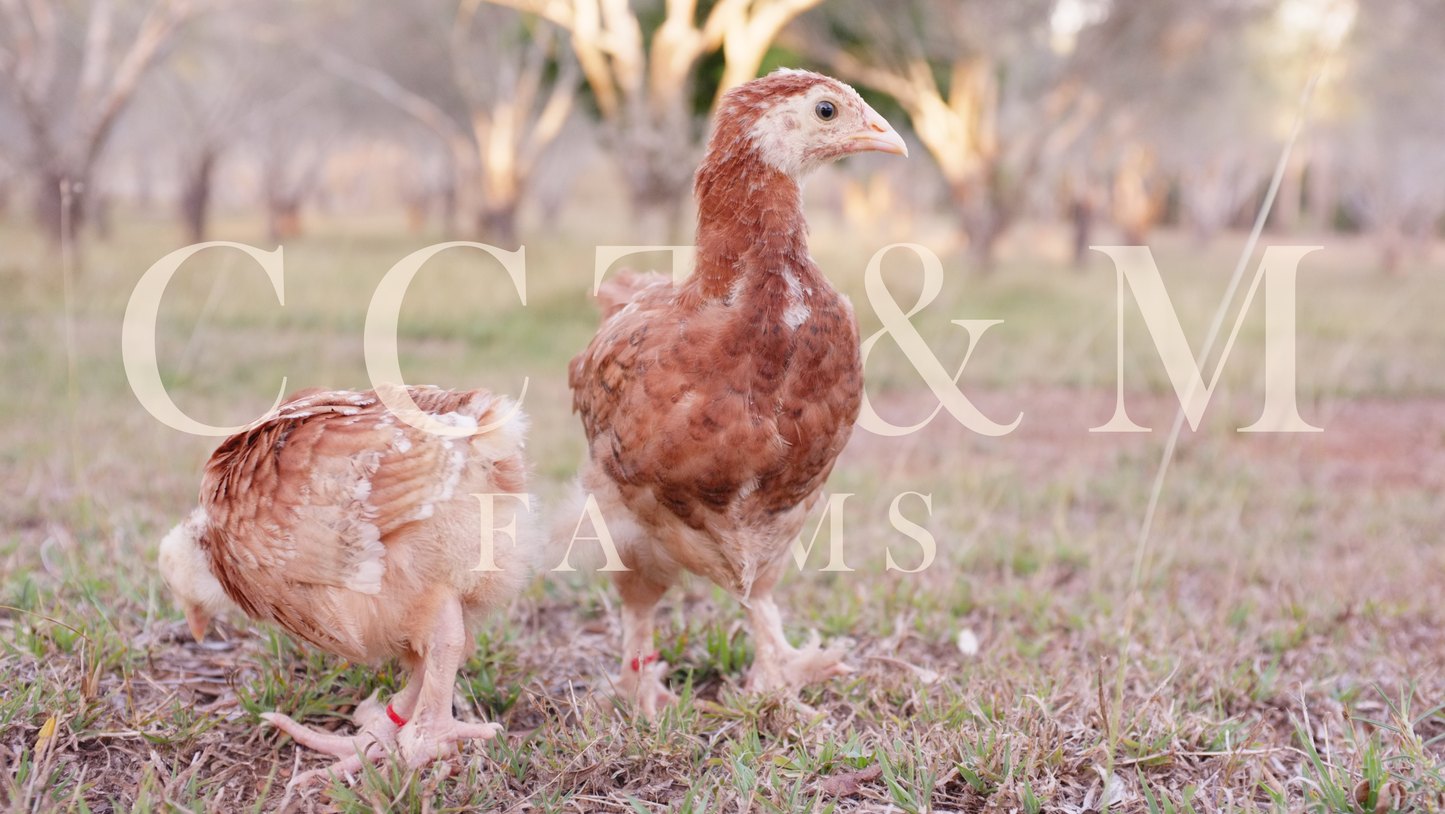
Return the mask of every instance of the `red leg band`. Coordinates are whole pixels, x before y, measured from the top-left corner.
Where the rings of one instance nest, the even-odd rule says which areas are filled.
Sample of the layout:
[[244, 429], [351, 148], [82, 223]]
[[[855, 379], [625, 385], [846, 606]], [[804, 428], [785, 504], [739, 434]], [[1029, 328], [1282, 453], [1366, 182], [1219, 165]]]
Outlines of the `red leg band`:
[[631, 669], [635, 672], [640, 672], [642, 666], [656, 662], [660, 657], [660, 651], [654, 651], [654, 652], [640, 659], [635, 657], [631, 662]]
[[395, 711], [389, 702], [386, 708], [386, 712], [391, 721], [399, 727], [403, 727], [407, 724], [407, 720], [403, 718], [397, 713]]

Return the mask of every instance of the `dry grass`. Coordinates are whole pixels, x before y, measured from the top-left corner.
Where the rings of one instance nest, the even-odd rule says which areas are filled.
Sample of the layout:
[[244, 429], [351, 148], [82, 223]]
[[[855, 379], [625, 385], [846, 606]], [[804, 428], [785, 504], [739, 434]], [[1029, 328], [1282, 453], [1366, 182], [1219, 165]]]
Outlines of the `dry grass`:
[[[63, 337], [66, 314], [56, 263], [17, 223], [0, 224], [0, 381], [0, 618], [0, 804], [12, 811], [309, 811], [1034, 811], [1437, 810], [1441, 807], [1445, 646], [1439, 598], [1445, 513], [1445, 285], [1439, 266], [1422, 261], [1401, 278], [1376, 275], [1363, 248], [1335, 238], [1302, 269], [1299, 295], [1301, 411], [1328, 431], [1302, 437], [1246, 437], [1231, 431], [1257, 417], [1261, 324], [1252, 318], [1199, 432], [1186, 433], [1166, 487], [1142, 592], [1130, 602], [1134, 539], [1164, 435], [1090, 435], [1113, 409], [1113, 273], [1101, 264], [1080, 275], [1049, 259], [1049, 234], [1023, 234], [992, 278], [967, 277], [952, 258], [945, 294], [916, 321], [942, 359], [957, 359], [967, 338], [948, 319], [1003, 318], [970, 361], [966, 390], [994, 418], [1026, 415], [1015, 435], [983, 439], [941, 415], [923, 432], [896, 440], [856, 434], [829, 487], [847, 493], [846, 552], [854, 573], [820, 574], [823, 552], [784, 585], [794, 633], [852, 637], [857, 674], [804, 693], [821, 718], [738, 689], [750, 655], [736, 604], [696, 580], [665, 600], [658, 642], [689, 702], [650, 725], [594, 710], [586, 695], [607, 692], [618, 639], [614, 594], [603, 580], [541, 578], [485, 635], [458, 683], [458, 714], [501, 719], [508, 737], [468, 748], [453, 777], [383, 768], [319, 794], [285, 797], [286, 779], [318, 762], [260, 724], [255, 713], [273, 708], [330, 728], [392, 675], [306, 651], [274, 631], [234, 617], [204, 646], [190, 642], [153, 569], [155, 543], [194, 498], [199, 468], [215, 441], [178, 435], [149, 417], [129, 393], [118, 356], [119, 321], [133, 281], [180, 239], [167, 227], [133, 215], [112, 244], [88, 245], [73, 315], [78, 354], [72, 402]], [[325, 223], [287, 248], [286, 308], [246, 266], [203, 255], [171, 285], [158, 334], [164, 371], [178, 405], [203, 421], [240, 423], [267, 406], [283, 374], [290, 386], [365, 386], [359, 333], [371, 289], [389, 265], [433, 239], [408, 236], [385, 220]], [[569, 240], [530, 239], [528, 307], [520, 308], [500, 269], [459, 253], [419, 277], [403, 309], [403, 366], [409, 380], [516, 392], [527, 375], [538, 492], [553, 498], [584, 453], [565, 390], [565, 362], [596, 326], [585, 296], [593, 246], [621, 225], [573, 212]], [[1238, 243], [1203, 250], [1165, 234], [1155, 247], [1188, 334], [1198, 342]], [[815, 254], [859, 306], [865, 334], [877, 328], [860, 286], [865, 258], [886, 239], [847, 233], [815, 208]], [[887, 525], [888, 502], [902, 490], [932, 493], [939, 560], [920, 575], [883, 571], [884, 550], [913, 563], [917, 547]], [[1130, 414], [1140, 423], [1166, 428], [1176, 403], [1137, 317], [1130, 317]], [[932, 409], [905, 361], [883, 349], [868, 370], [881, 412], [900, 421]], [[223, 236], [262, 245], [250, 220], [222, 224]], [[912, 302], [902, 258], [889, 279]], [[930, 243], [941, 227], [920, 221], [916, 241]], [[958, 648], [964, 631], [981, 643], [974, 655]]]

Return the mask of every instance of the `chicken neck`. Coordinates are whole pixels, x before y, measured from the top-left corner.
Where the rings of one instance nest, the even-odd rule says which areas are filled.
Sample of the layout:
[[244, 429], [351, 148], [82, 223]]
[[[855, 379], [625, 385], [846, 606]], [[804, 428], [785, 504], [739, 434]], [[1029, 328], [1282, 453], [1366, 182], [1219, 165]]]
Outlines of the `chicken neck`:
[[807, 225], [802, 209], [801, 182], [767, 165], [752, 150], [723, 151], [714, 144], [698, 173], [694, 191], [698, 202], [697, 255], [696, 272], [684, 287], [682, 296], [708, 300], [735, 300], [741, 294], [786, 295], [787, 287], [817, 290], [829, 285], [808, 254]]

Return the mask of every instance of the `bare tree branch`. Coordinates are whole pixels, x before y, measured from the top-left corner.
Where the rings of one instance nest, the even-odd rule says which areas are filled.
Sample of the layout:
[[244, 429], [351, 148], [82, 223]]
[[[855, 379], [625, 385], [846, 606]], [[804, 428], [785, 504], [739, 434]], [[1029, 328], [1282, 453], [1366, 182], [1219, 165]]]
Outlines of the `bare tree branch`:
[[111, 34], [113, 13], [113, 0], [95, 0], [89, 17], [82, 60], [78, 93], [78, 104], [81, 109], [91, 109], [100, 94], [105, 71]]
[[[112, 77], [97, 105], [83, 142], [83, 160], [87, 166], [94, 162], [117, 117], [133, 96], [143, 73], [149, 68], [160, 48], [171, 36], [177, 27], [197, 11], [196, 4], [187, 0], [161, 0], [146, 16], [132, 45], [113, 72]], [[103, 38], [98, 38], [97, 43], [102, 49], [109, 38], [108, 34]], [[103, 4], [109, 0], [97, 0]]]
[[406, 88], [385, 72], [370, 67], [330, 50], [316, 49], [315, 54], [323, 66], [335, 76], [360, 84], [411, 116], [438, 136], [454, 150], [462, 144], [467, 144], [469, 137], [449, 115], [429, 99]]
[[727, 64], [718, 91], [719, 97], [728, 90], [755, 77], [768, 49], [785, 26], [800, 14], [818, 5], [824, 0], [756, 0], [751, 15], [734, 17], [721, 38]]
[[639, 19], [629, 0], [489, 0], [493, 3], [542, 16], [571, 32], [571, 45], [607, 126], [605, 131], [616, 144], [639, 223], [660, 215], [667, 221], [666, 232], [675, 237], [678, 205], [691, 179], [691, 168], [700, 147], [692, 104], [692, 83], [701, 57], [722, 48], [726, 59], [722, 91], [754, 77], [768, 48], [786, 23], [823, 0], [717, 0], [699, 25], [697, 0], [664, 0], [664, 19], [645, 44]]
[[114, 0], [91, 0], [81, 41], [82, 48], [75, 94], [66, 104], [56, 105], [54, 85], [61, 35], [52, 2], [45, 0], [0, 0], [0, 14], [10, 35], [11, 47], [0, 50], [0, 78], [8, 82], [29, 130], [34, 170], [39, 177], [37, 208], [51, 235], [59, 237], [61, 182], [71, 182], [77, 220], [83, 214], [86, 195], [83, 182], [89, 179], [120, 114], [128, 106], [145, 73], [178, 26], [198, 10], [197, 0], [158, 0], [147, 8], [134, 37], [114, 64], [111, 58], [116, 31]]

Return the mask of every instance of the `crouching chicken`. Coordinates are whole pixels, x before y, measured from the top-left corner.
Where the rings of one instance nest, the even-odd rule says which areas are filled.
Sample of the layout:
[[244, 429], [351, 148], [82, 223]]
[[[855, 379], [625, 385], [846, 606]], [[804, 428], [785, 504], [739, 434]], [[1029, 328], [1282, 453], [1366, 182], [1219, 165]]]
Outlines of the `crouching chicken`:
[[[485, 429], [470, 436], [432, 434], [398, 419], [373, 392], [307, 390], [297, 393], [271, 414], [220, 444], [205, 467], [199, 505], [160, 545], [159, 568], [199, 642], [213, 613], [235, 607], [257, 620], [269, 621], [322, 650], [356, 662], [375, 664], [396, 657], [409, 676], [404, 688], [383, 708], [374, 695], [356, 709], [357, 735], [348, 737], [312, 730], [279, 713], [261, 716], [303, 745], [340, 759], [328, 771], [353, 774], [362, 764], [396, 750], [413, 767], [457, 754], [460, 739], [495, 737], [501, 725], [457, 722], [452, 709], [455, 675], [474, 647], [474, 630], [486, 611], [506, 604], [527, 584], [537, 549], [531, 519], [523, 499], [492, 498], [491, 528], [481, 528], [485, 514], [477, 495], [525, 495], [527, 471], [521, 451], [526, 420], [511, 401], [482, 390], [451, 392], [427, 386], [406, 388], [420, 412], [449, 427]], [[491, 536], [494, 570], [482, 570], [482, 533]]]
[[863, 381], [856, 317], [847, 299], [834, 289], [810, 256], [801, 193], [805, 177], [827, 162], [867, 150], [906, 155], [904, 141], [851, 87], [814, 72], [782, 70], [731, 89], [719, 102], [712, 135], [694, 185], [698, 209], [695, 272], [679, 286], [658, 275], [624, 272], [601, 286], [602, 324], [593, 341], [570, 365], [570, 383], [590, 446], [579, 475], [580, 486], [597, 500], [626, 569], [613, 574], [622, 602], [623, 647], [620, 692], [647, 715], [671, 699], [653, 645], [653, 608], [683, 569], [706, 577], [744, 603], [757, 648], [747, 685], [756, 690], [795, 689], [848, 671], [841, 650], [789, 644], [773, 594], [808, 511], [814, 506], [859, 413]]

